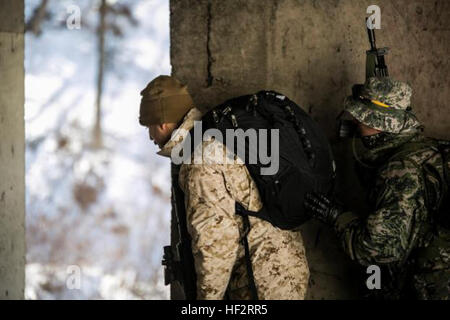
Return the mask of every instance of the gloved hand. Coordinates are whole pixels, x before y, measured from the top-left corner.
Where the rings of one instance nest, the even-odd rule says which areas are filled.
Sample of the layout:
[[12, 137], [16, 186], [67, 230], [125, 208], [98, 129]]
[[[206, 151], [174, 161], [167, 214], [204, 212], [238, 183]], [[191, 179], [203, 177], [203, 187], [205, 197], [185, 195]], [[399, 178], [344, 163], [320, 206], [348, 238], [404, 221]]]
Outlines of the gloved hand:
[[338, 217], [343, 211], [343, 207], [327, 198], [324, 194], [316, 193], [307, 193], [305, 199], [304, 205], [307, 213], [313, 217], [325, 223], [330, 225], [334, 225]]

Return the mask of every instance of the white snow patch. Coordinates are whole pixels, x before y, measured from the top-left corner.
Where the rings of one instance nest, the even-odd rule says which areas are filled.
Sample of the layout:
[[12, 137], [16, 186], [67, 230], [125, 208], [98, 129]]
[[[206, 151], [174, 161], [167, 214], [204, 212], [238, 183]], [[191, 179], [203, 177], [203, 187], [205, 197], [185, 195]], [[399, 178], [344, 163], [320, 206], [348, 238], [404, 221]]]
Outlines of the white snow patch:
[[[131, 6], [139, 25], [135, 27], [125, 24], [123, 39], [107, 35], [108, 58], [102, 107], [103, 149], [91, 149], [92, 131], [95, 113], [96, 83], [96, 36], [86, 28], [79, 30], [68, 30], [56, 23], [45, 23], [40, 38], [27, 33], [25, 61], [26, 75], [25, 85], [26, 157], [27, 258], [25, 295], [27, 299], [168, 299], [168, 287], [163, 286], [162, 246], [169, 244], [170, 198], [170, 162], [156, 155], [157, 148], [148, 140], [148, 131], [138, 124], [140, 92], [150, 80], [160, 74], [170, 74], [169, 43], [169, 9], [167, 0], [138, 1], [123, 0]], [[69, 289], [67, 267], [78, 265], [82, 271], [81, 289]], [[55, 17], [64, 17], [65, 7], [73, 1], [52, 2], [51, 9]], [[38, 1], [27, 0], [25, 9], [27, 20]], [[87, 12], [83, 19], [95, 26], [96, 12]], [[77, 2], [83, 8], [90, 1], [83, 0]]]

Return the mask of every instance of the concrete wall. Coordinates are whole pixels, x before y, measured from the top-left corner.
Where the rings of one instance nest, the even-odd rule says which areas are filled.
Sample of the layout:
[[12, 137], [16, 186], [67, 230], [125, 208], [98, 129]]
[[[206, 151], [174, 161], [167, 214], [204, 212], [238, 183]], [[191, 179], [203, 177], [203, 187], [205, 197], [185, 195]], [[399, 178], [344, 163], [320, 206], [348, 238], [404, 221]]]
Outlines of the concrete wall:
[[25, 262], [25, 204], [24, 193], [25, 189], [24, 172], [24, 21], [24, 6], [23, 1], [13, 0], [0, 0], [0, 299], [22, 299], [24, 294]]
[[[198, 106], [205, 109], [234, 96], [251, 93], [263, 89], [273, 89], [283, 92], [311, 114], [328, 134], [338, 159], [340, 197], [350, 206], [362, 210], [364, 206], [363, 198], [352, 169], [352, 160], [348, 143], [336, 141], [334, 131], [336, 118], [342, 107], [342, 99], [351, 93], [351, 84], [364, 82], [365, 74], [365, 51], [369, 48], [364, 23], [367, 7], [373, 3], [381, 7], [381, 30], [377, 31], [378, 46], [387, 46], [392, 49], [386, 60], [392, 77], [411, 82], [415, 92], [413, 98], [413, 108], [426, 127], [426, 134], [450, 138], [449, 76], [450, 0], [398, 0], [394, 1], [380, 0], [226, 0], [171, 0], [171, 49], [172, 73], [188, 85]], [[317, 223], [312, 222], [305, 225], [303, 229], [312, 275], [308, 297], [314, 299], [350, 298], [357, 296], [356, 283], [356, 269], [340, 251], [330, 230]]]

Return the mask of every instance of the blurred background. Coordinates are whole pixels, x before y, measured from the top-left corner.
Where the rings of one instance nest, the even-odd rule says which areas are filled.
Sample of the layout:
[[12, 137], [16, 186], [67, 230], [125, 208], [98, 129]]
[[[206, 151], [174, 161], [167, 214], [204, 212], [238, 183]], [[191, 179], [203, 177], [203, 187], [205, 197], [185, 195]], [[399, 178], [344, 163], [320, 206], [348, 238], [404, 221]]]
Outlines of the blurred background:
[[[351, 85], [364, 81], [365, 55], [368, 45], [364, 22], [371, 0], [273, 0], [269, 1], [251, 0], [120, 0], [0, 0], [0, 299], [39, 299], [167, 299], [169, 290], [163, 286], [162, 245], [169, 244], [169, 160], [155, 156], [156, 148], [148, 139], [148, 132], [138, 124], [139, 93], [151, 79], [160, 74], [172, 74], [188, 86], [197, 107], [205, 110], [229, 98], [263, 89], [277, 90], [290, 97], [313, 117], [325, 131], [332, 144], [338, 167], [338, 197], [357, 211], [366, 212], [363, 194], [354, 172], [351, 145], [335, 139], [335, 118], [341, 111], [343, 98], [350, 93]], [[390, 74], [400, 80], [410, 82], [414, 90], [413, 109], [426, 128], [425, 135], [449, 139], [450, 115], [448, 111], [450, 52], [449, 38], [450, 0], [376, 0], [381, 12], [382, 29], [376, 32], [378, 45], [391, 48], [387, 61]], [[301, 227], [311, 272], [308, 299], [346, 299], [358, 297], [357, 282], [352, 262], [340, 250], [334, 234], [320, 223], [310, 222]]]
[[[86, 0], [72, 1], [50, 0], [25, 0], [25, 114], [26, 148], [26, 299], [168, 299], [168, 289], [163, 285], [162, 246], [169, 243], [170, 197], [170, 162], [156, 155], [156, 146], [148, 140], [148, 131], [138, 124], [140, 92], [150, 80], [160, 74], [170, 74], [169, 39], [169, 0]], [[74, 266], [81, 271], [81, 285], [79, 290], [70, 290], [66, 284], [68, 273]]]

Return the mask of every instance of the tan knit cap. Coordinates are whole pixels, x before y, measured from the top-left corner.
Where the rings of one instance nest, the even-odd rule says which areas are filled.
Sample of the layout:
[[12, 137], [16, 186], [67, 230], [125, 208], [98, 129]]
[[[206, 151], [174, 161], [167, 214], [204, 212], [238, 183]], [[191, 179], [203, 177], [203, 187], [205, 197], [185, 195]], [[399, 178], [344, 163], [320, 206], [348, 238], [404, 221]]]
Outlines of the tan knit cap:
[[162, 75], [151, 81], [141, 93], [142, 97], [140, 107], [140, 114], [139, 121], [141, 125], [146, 126], [157, 124], [170, 123], [178, 123], [193, 106], [193, 101], [185, 85], [181, 84], [176, 78], [170, 76]]

